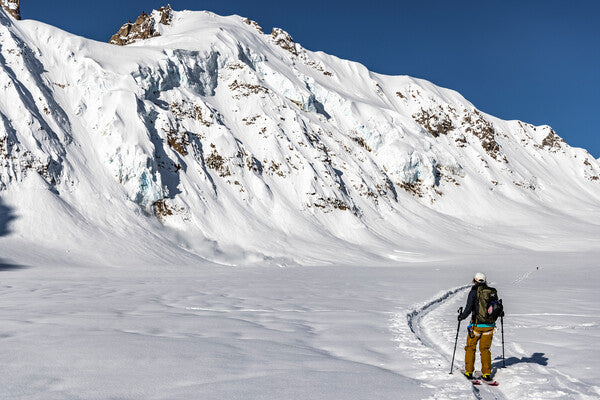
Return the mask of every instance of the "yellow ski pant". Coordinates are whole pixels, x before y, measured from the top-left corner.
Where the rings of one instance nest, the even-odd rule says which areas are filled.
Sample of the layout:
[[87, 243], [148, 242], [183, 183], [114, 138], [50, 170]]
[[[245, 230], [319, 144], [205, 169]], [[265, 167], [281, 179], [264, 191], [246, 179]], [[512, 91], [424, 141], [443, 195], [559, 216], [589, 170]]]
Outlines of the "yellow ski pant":
[[481, 370], [482, 374], [491, 374], [491, 354], [490, 349], [492, 342], [494, 328], [490, 327], [486, 328], [474, 327], [470, 335], [467, 336], [467, 343], [465, 347], [465, 372], [473, 373], [476, 355], [476, 348], [478, 341], [480, 351], [482, 368]]

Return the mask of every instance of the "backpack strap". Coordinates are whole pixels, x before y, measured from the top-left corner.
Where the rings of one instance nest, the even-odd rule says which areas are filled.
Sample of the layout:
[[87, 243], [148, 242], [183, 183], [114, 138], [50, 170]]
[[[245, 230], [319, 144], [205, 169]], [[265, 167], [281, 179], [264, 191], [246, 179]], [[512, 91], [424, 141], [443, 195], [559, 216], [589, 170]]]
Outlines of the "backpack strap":
[[474, 326], [476, 326], [478, 322], [477, 319], [478, 314], [479, 310], [479, 299], [480, 289], [484, 286], [482, 285], [481, 285], [477, 287], [475, 301], [476, 310], [475, 315], [474, 322]]

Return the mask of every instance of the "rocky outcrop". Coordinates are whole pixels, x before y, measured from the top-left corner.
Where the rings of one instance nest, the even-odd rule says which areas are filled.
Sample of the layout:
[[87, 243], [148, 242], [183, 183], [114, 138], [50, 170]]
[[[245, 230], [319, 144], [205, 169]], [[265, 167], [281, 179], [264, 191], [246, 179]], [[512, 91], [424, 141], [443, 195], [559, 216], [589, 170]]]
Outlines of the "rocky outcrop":
[[554, 130], [550, 128], [549, 134], [544, 138], [542, 142], [541, 147], [550, 151], [557, 151], [562, 149], [562, 145], [566, 142], [559, 136], [558, 136]]
[[111, 37], [109, 43], [122, 46], [133, 43], [139, 40], [143, 40], [154, 37], [159, 36], [158, 28], [159, 24], [166, 25], [170, 25], [172, 20], [172, 9], [170, 5], [168, 5], [152, 12], [150, 15], [144, 12], [138, 17], [134, 23], [129, 22], [123, 25], [117, 33]]
[[445, 135], [454, 129], [454, 127], [449, 115], [445, 113], [441, 106], [436, 110], [432, 109], [426, 110], [422, 108], [420, 111], [412, 116], [415, 121], [429, 132], [432, 136], [437, 138], [441, 135]]
[[506, 156], [502, 153], [500, 144], [497, 142], [496, 137], [497, 133], [492, 123], [487, 120], [480, 111], [473, 109], [471, 112], [466, 114], [463, 118], [462, 125], [465, 131], [466, 132], [472, 134], [479, 139], [483, 148], [489, 156], [499, 162], [508, 162]]
[[21, 19], [20, 8], [20, 0], [0, 0], [0, 5], [12, 16], [16, 19], [19, 20]]
[[296, 49], [296, 45], [294, 41], [290, 35], [282, 29], [274, 27], [271, 34], [272, 39], [273, 43], [288, 51], [294, 55], [299, 55]]
[[243, 22], [253, 27], [261, 33], [263, 33], [262, 27], [255, 21], [251, 20], [248, 18], [242, 18]]

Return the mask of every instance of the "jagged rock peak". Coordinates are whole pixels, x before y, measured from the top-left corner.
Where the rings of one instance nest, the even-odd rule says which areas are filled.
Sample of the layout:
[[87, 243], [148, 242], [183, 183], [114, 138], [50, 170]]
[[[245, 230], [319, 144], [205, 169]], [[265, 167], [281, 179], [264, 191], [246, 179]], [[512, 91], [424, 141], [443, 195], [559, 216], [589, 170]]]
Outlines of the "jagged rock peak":
[[274, 27], [271, 34], [273, 43], [277, 45], [295, 55], [299, 55], [296, 49], [296, 45], [293, 39], [290, 34], [283, 30], [279, 28]]
[[20, 8], [20, 0], [0, 0], [0, 5], [11, 15], [16, 19], [19, 20], [21, 19]]
[[255, 21], [248, 18], [243, 18], [242, 21], [248, 25], [249, 25], [253, 27], [259, 31], [261, 33], [263, 33], [262, 27]]
[[117, 33], [111, 37], [109, 43], [122, 46], [133, 43], [139, 40], [143, 40], [154, 37], [159, 36], [158, 27], [160, 24], [165, 25], [170, 25], [172, 21], [172, 13], [173, 11], [170, 5], [165, 6], [167, 7], [162, 7], [157, 10], [154, 10], [149, 16], [145, 11], [138, 17], [134, 23], [129, 22], [123, 25]]

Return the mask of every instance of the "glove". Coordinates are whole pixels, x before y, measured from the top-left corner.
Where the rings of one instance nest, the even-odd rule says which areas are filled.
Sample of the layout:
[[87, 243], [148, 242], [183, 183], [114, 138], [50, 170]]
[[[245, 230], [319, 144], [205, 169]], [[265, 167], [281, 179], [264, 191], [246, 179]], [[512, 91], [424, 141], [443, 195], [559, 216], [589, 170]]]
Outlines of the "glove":
[[461, 317], [461, 316], [462, 315], [458, 314], [457, 319], [459, 322], [462, 320]]

